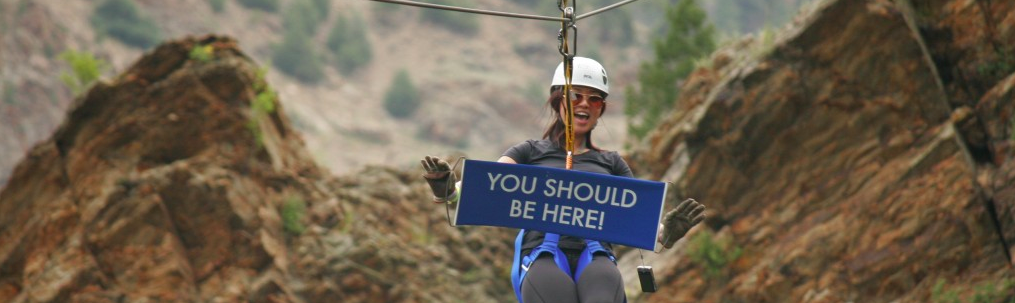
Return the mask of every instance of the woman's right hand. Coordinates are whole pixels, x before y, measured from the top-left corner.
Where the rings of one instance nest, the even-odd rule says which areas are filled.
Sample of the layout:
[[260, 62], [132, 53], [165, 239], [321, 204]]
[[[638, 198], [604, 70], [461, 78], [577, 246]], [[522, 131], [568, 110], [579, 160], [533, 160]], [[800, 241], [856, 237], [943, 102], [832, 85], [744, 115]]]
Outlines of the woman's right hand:
[[662, 232], [658, 236], [657, 241], [663, 244], [664, 248], [671, 248], [675, 242], [684, 236], [690, 229], [705, 219], [705, 206], [694, 199], [687, 199], [678, 205], [675, 209], [670, 211], [664, 216]]
[[447, 162], [440, 158], [428, 155], [423, 158], [421, 162], [425, 172], [423, 176], [430, 186], [434, 196], [434, 203], [442, 203], [447, 201], [455, 192], [455, 188], [453, 184], [458, 181], [455, 175], [451, 170], [451, 166]]

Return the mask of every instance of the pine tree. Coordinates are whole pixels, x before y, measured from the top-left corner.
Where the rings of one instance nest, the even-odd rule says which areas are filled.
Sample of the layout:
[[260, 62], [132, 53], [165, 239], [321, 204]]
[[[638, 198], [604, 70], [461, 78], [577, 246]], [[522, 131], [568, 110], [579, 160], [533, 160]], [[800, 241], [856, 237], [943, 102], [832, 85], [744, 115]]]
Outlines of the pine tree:
[[333, 53], [335, 65], [341, 73], [348, 75], [363, 66], [369, 63], [372, 58], [372, 48], [368, 39], [364, 22], [358, 14], [352, 14], [350, 17], [345, 14], [339, 14], [336, 19], [335, 24], [328, 37], [326, 45]]
[[275, 46], [272, 55], [272, 64], [281, 71], [296, 78], [301, 82], [310, 84], [317, 83], [324, 77], [323, 67], [322, 67], [319, 56], [313, 45], [313, 41], [307, 34], [300, 30], [294, 29], [287, 29], [284, 37], [282, 43]]
[[628, 120], [628, 132], [634, 139], [639, 140], [655, 127], [668, 111], [674, 107], [679, 93], [679, 81], [687, 76], [694, 68], [695, 59], [706, 56], [715, 50], [714, 27], [708, 22], [706, 13], [692, 0], [683, 0], [667, 9], [664, 36], [654, 41], [655, 60], [641, 65], [638, 76], [640, 89], [627, 87], [625, 113]]
[[406, 70], [403, 69], [398, 72], [393, 79], [392, 83], [384, 98], [384, 107], [393, 117], [400, 118], [407, 118], [416, 112], [421, 103], [418, 91], [413, 83]]

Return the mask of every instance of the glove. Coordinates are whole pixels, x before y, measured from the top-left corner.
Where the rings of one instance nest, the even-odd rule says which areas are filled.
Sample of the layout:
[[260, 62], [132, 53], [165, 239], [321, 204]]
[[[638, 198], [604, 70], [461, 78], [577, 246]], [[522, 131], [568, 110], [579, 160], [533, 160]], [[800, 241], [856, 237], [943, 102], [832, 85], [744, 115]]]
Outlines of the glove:
[[421, 163], [425, 171], [423, 176], [428, 183], [434, 195], [434, 203], [441, 203], [445, 202], [455, 193], [455, 187], [451, 185], [457, 182], [455, 174], [451, 170], [450, 165], [445, 161], [437, 157], [429, 156], [425, 156]]
[[663, 232], [658, 236], [658, 241], [663, 244], [665, 248], [671, 248], [676, 241], [680, 239], [693, 227], [705, 219], [704, 211], [706, 207], [693, 199], [687, 199], [682, 202], [674, 209], [664, 215], [664, 225]]

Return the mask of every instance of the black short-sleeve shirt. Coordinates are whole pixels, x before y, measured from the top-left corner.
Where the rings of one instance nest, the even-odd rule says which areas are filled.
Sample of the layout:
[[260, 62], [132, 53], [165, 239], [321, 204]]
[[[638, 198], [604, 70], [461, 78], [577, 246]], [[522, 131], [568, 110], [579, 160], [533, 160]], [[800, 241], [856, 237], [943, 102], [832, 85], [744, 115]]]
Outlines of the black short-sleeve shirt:
[[[508, 149], [503, 155], [509, 157], [519, 164], [534, 165], [559, 168], [565, 168], [566, 156], [566, 151], [552, 141], [546, 140], [527, 140]], [[589, 151], [573, 156], [573, 169], [581, 171], [628, 177], [634, 177], [628, 165], [617, 152], [589, 150]], [[523, 255], [528, 253], [543, 242], [544, 232], [527, 230], [522, 245]], [[563, 249], [580, 251], [584, 249], [585, 245], [583, 238], [562, 235], [558, 246]], [[602, 243], [608, 249], [613, 249], [609, 243]]]

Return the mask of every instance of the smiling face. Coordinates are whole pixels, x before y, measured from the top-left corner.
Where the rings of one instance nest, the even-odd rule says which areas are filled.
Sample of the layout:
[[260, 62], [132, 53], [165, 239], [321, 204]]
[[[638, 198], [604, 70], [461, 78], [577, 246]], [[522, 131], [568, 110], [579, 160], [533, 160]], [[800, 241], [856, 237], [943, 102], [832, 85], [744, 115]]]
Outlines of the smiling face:
[[[589, 87], [581, 86], [573, 86], [572, 91], [573, 95], [572, 100], [574, 114], [573, 125], [575, 135], [583, 137], [594, 129], [598, 120], [602, 114], [605, 106], [605, 99], [600, 91]], [[566, 120], [565, 113], [565, 103], [559, 102], [558, 114], [562, 120]]]

